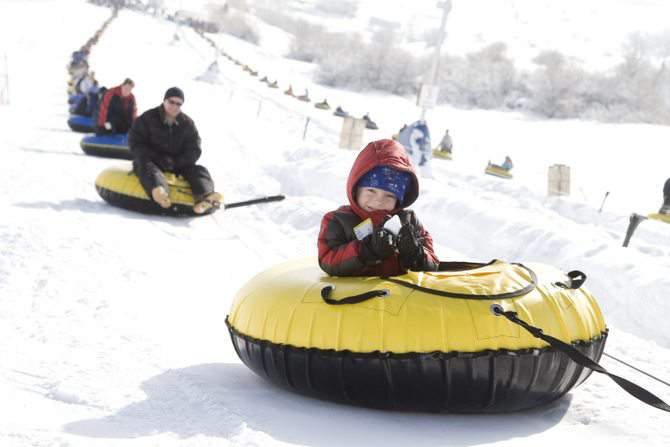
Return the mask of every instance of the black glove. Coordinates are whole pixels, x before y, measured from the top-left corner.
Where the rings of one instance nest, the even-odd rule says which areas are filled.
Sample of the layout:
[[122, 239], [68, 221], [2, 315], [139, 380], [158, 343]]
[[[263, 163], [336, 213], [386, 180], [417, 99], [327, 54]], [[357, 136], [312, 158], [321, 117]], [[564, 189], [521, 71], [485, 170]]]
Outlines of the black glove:
[[407, 223], [401, 227], [398, 236], [397, 245], [399, 253], [399, 259], [402, 266], [409, 269], [416, 270], [421, 270], [424, 263], [425, 257], [422, 241], [419, 231], [411, 223]]
[[367, 236], [361, 241], [360, 256], [361, 260], [367, 263], [378, 263], [385, 259], [386, 259], [395, 254], [396, 250], [396, 242], [393, 233], [383, 228], [381, 228], [376, 230], [371, 234]]

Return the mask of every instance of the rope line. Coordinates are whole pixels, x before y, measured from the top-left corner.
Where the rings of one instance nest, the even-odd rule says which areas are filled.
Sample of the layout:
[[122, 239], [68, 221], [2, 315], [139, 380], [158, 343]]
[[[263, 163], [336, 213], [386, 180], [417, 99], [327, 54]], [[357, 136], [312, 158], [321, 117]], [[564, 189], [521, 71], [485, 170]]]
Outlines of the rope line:
[[667, 382], [649, 373], [645, 372], [645, 371], [630, 364], [607, 353], [603, 353], [603, 355], [621, 363], [657, 381], [669, 387], [670, 387], [670, 383]]

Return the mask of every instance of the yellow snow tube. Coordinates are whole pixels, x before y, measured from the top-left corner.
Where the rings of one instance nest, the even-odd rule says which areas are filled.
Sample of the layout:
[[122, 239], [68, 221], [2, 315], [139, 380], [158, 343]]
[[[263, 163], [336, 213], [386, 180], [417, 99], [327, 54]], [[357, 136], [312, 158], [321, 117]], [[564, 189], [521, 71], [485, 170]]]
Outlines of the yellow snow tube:
[[[492, 303], [517, 312], [521, 319], [576, 347], [597, 362], [603, 352], [607, 330], [602, 314], [593, 296], [583, 288], [566, 288], [567, 275], [556, 269], [542, 264], [520, 265], [497, 261], [486, 264], [468, 264], [471, 268], [454, 271], [430, 272], [412, 272], [388, 279], [377, 277], [331, 277], [322, 272], [313, 261], [302, 260], [285, 263], [261, 273], [247, 283], [237, 294], [227, 321], [231, 336], [239, 356], [252, 370], [274, 382], [306, 394], [375, 407], [458, 412], [491, 412], [512, 411], [530, 407], [556, 399], [590, 374], [539, 339], [491, 311]], [[373, 291], [388, 291], [383, 295], [356, 304], [334, 305], [325, 302], [364, 295]], [[398, 390], [400, 384], [418, 393], [415, 397]], [[381, 383], [369, 384], [370, 377], [376, 377]], [[462, 397], [460, 387], [471, 390]], [[435, 295], [434, 291], [451, 296]]]
[[513, 177], [512, 173], [506, 170], [499, 166], [495, 165], [490, 165], [485, 168], [485, 174], [486, 174], [508, 179]]
[[433, 157], [443, 159], [450, 160], [454, 157], [452, 157], [452, 153], [448, 151], [438, 149], [434, 149], [433, 152]]
[[[190, 185], [185, 179], [170, 172], [165, 172], [164, 174], [169, 186], [169, 196], [172, 203], [170, 208], [164, 209], [148, 197], [141, 185], [139, 179], [134, 173], [131, 167], [125, 168], [114, 167], [103, 170], [98, 176], [95, 182], [96, 189], [101, 197], [110, 204], [123, 208], [144, 213], [174, 216], [197, 216], [193, 211], [194, 202]], [[203, 215], [209, 214], [216, 210], [212, 209]]]

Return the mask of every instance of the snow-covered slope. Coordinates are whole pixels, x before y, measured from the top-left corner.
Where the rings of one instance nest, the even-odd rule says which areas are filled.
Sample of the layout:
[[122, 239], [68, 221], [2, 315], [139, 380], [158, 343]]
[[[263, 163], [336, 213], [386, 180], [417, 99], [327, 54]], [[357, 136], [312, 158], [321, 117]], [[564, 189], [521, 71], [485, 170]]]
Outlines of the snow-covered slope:
[[[0, 145], [5, 156], [0, 169], [0, 333], [0, 446], [392, 445], [560, 445], [589, 441], [590, 445], [624, 446], [634, 442], [656, 447], [667, 444], [666, 415], [637, 402], [604, 377], [595, 375], [554, 405], [517, 414], [485, 417], [391, 413], [348, 407], [297, 396], [265, 383], [239, 363], [223, 324], [234, 293], [254, 274], [285, 259], [316, 255], [316, 238], [322, 214], [344, 202], [344, 181], [356, 152], [337, 149], [339, 119], [266, 87], [223, 58], [219, 85], [194, 80], [214, 61], [214, 50], [194, 32], [129, 12], [121, 12], [94, 49], [89, 61], [103, 83], [110, 85], [132, 76], [140, 111], [158, 105], [166, 88], [178, 84], [186, 93], [184, 111], [195, 119], [203, 139], [203, 159], [229, 202], [280, 192], [288, 197], [278, 204], [236, 209], [197, 219], [152, 218], [110, 207], [98, 197], [92, 183], [102, 169], [122, 162], [85, 156], [77, 147], [81, 136], [66, 129], [66, 66], [70, 53], [86, 41], [111, 12], [80, 1], [0, 2], [0, 55], [7, 52], [10, 83], [10, 105], [0, 105]], [[443, 259], [539, 261], [588, 273], [587, 285], [598, 296], [612, 333], [606, 351], [669, 380], [670, 344], [664, 320], [670, 265], [670, 239], [667, 226], [645, 221], [627, 250], [620, 247], [630, 211], [650, 212], [657, 209], [669, 156], [660, 144], [669, 137], [667, 127], [535, 121], [514, 115], [442, 108], [430, 113], [434, 133], [450, 127], [455, 139], [455, 161], [433, 163], [433, 178], [422, 180], [422, 194], [414, 209], [435, 238]], [[389, 136], [401, 124], [418, 116], [418, 111], [407, 99], [327, 90], [309, 91], [338, 101], [357, 114], [369, 111], [382, 129], [365, 133], [365, 141]], [[215, 36], [221, 47], [270, 71], [283, 70], [308, 86], [308, 74], [290, 61], [266, 60], [266, 52], [225, 36]], [[574, 198], [547, 200], [544, 195], [546, 167], [553, 162], [569, 162], [575, 171]], [[506, 181], [482, 175], [483, 163], [508, 153], [515, 159], [515, 180]], [[605, 357], [602, 364], [669, 399], [668, 388]], [[596, 212], [605, 189], [612, 192], [603, 214]], [[37, 32], [27, 32], [24, 25], [29, 21]]]

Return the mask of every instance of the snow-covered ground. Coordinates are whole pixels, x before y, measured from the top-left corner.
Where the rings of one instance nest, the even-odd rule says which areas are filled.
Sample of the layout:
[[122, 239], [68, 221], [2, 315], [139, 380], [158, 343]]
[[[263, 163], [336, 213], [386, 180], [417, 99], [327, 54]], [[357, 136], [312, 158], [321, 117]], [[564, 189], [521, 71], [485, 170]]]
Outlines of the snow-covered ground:
[[[411, 101], [403, 98], [321, 89], [309, 83], [310, 67], [225, 36], [213, 36], [223, 50], [282, 79], [282, 89], [272, 90], [225, 59], [219, 59], [219, 84], [195, 81], [215, 59], [214, 49], [194, 32], [130, 12], [121, 12], [94, 48], [89, 62], [104, 85], [111, 85], [133, 77], [140, 111], [158, 105], [166, 88], [177, 84], [186, 92], [184, 111], [195, 119], [203, 139], [203, 158], [228, 202], [277, 193], [287, 194], [284, 202], [227, 211], [194, 220], [149, 217], [111, 207], [99, 198], [92, 184], [101, 169], [124, 162], [86, 156], [79, 150], [80, 135], [67, 130], [66, 67], [71, 52], [84, 43], [111, 13], [80, 0], [1, 1], [0, 6], [0, 56], [7, 53], [11, 104], [0, 106], [0, 143], [4, 156], [0, 169], [0, 397], [0, 446], [399, 445], [560, 445], [589, 442], [592, 446], [668, 445], [667, 415], [633, 399], [605, 377], [597, 375], [551, 406], [509, 415], [461, 416], [385, 412], [344, 406], [298, 396], [265, 383], [239, 362], [223, 323], [235, 292], [256, 273], [287, 259], [316, 255], [316, 239], [321, 216], [345, 201], [345, 178], [357, 152], [337, 149], [340, 119], [281, 94], [290, 79], [296, 89], [308, 87], [314, 99], [325, 97], [359, 115], [368, 111], [381, 129], [365, 133], [365, 141], [386, 137], [420, 114]], [[670, 128], [644, 125], [610, 125], [579, 121], [539, 121], [508, 113], [454, 110], [445, 106], [429, 113], [429, 125], [438, 136], [449, 126], [455, 142], [453, 162], [433, 161], [433, 178], [422, 178], [422, 193], [414, 208], [436, 241], [442, 259], [537, 261], [588, 273], [587, 287], [598, 297], [611, 331], [606, 351], [666, 380], [670, 380], [670, 336], [667, 332], [667, 291], [670, 285], [670, 225], [645, 221], [626, 250], [621, 245], [630, 212], [654, 212], [659, 206], [670, 157], [666, 147]], [[553, 163], [567, 163], [573, 168], [573, 196], [564, 199], [546, 198], [546, 170]], [[602, 364], [670, 400], [668, 388], [605, 357]], [[500, 161], [509, 153], [515, 162], [515, 179], [508, 181], [482, 175], [486, 160]], [[597, 213], [605, 190], [611, 192], [602, 213]]]

